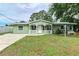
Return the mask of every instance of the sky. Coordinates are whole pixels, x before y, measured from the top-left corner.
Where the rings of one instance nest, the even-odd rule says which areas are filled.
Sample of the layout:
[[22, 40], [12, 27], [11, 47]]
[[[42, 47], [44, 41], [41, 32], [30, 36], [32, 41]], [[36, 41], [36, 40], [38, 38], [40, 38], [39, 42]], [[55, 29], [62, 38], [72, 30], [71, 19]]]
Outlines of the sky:
[[[22, 21], [27, 21], [28, 23], [29, 18], [32, 13], [39, 12], [40, 10], [44, 10], [48, 11], [49, 5], [51, 4], [47, 3], [0, 3], [0, 25], [3, 25], [12, 23], [20, 21], [24, 20]], [[5, 17], [1, 15], [2, 14], [12, 19], [13, 19], [13, 21], [8, 19], [8, 18]]]

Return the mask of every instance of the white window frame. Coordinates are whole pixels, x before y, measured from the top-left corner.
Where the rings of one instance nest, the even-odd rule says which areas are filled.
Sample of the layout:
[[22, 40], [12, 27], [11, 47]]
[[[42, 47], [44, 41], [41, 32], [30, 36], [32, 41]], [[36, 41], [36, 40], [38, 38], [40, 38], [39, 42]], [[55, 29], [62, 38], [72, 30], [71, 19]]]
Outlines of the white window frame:
[[18, 30], [23, 30], [23, 26], [18, 26]]

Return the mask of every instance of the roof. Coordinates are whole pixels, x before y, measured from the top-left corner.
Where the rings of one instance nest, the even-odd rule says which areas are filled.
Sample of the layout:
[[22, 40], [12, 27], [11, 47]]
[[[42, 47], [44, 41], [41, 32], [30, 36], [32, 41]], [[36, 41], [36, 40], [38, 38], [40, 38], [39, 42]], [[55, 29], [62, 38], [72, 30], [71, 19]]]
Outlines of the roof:
[[28, 25], [30, 23], [14, 23], [10, 24], [10, 26], [19, 25]]
[[25, 22], [23, 23], [19, 22], [10, 24], [10, 26], [19, 25], [29, 25], [31, 23], [40, 22], [41, 21], [47, 23], [49, 23], [55, 25], [77, 25], [77, 23], [64, 22], [52, 22], [44, 20], [34, 20], [36, 21], [27, 22], [29, 23]]
[[50, 21], [43, 20], [39, 19], [41, 20], [37, 20], [29, 22], [30, 23], [40, 22], [41, 21], [47, 23], [51, 23], [52, 25], [52, 22]]
[[19, 25], [27, 25], [31, 23], [39, 22], [42, 21], [40, 22], [51, 23], [52, 25], [52, 22], [44, 20], [34, 20], [36, 21], [27, 22], [29, 23], [25, 22], [23, 23], [19, 22], [10, 24], [10, 26]]
[[54, 22], [53, 25], [77, 25], [77, 23], [73, 23], [67, 22]]

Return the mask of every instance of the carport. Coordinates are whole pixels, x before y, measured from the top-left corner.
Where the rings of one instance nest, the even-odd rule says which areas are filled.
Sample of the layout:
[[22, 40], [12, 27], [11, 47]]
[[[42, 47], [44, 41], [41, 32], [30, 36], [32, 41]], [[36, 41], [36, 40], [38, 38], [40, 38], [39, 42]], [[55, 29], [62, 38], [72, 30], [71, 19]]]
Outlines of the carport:
[[73, 23], [65, 22], [54, 22], [53, 25], [53, 30], [55, 27], [54, 26], [58, 27], [56, 26], [58, 26], [60, 30], [62, 30], [61, 27], [62, 25], [63, 29], [64, 35], [66, 38], [67, 34], [71, 33], [75, 33], [73, 29], [75, 28], [72, 26], [77, 25], [77, 23]]

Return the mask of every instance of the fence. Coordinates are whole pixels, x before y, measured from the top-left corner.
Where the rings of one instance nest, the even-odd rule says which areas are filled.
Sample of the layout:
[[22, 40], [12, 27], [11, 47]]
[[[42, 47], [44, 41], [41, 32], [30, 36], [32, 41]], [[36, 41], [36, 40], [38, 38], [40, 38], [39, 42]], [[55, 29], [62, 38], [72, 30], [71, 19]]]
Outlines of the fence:
[[8, 26], [0, 26], [0, 33], [5, 33], [12, 32], [12, 28]]

